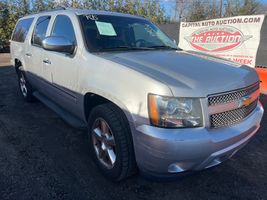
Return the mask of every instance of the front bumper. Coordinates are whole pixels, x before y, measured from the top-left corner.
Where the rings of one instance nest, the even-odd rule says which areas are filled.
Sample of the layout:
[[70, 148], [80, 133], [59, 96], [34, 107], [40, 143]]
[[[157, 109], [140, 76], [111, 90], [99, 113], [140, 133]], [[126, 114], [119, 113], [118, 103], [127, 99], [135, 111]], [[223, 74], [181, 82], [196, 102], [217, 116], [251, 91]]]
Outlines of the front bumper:
[[259, 102], [256, 108], [244, 121], [229, 127], [214, 129], [210, 129], [205, 127], [197, 128], [169, 129], [160, 128], [147, 125], [142, 125], [137, 127], [134, 139], [135, 141], [135, 149], [136, 159], [139, 169], [143, 172], [150, 174], [155, 174], [163, 176], [167, 176], [181, 172], [190, 171], [196, 171], [214, 166], [229, 158], [245, 145], [258, 130], [263, 114], [263, 110], [262, 106]]

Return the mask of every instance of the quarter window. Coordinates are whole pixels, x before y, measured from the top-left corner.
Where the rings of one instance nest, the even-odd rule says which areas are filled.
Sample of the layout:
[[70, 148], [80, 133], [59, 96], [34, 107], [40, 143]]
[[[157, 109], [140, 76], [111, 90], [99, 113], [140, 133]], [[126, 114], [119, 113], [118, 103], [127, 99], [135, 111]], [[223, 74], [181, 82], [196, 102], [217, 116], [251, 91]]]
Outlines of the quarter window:
[[75, 44], [76, 42], [74, 29], [71, 21], [68, 16], [62, 15], [58, 15], [55, 20], [53, 29], [51, 35], [52, 36], [59, 36], [64, 37], [70, 41], [71, 42]]
[[32, 40], [32, 44], [40, 46], [42, 45], [42, 40], [45, 38], [48, 25], [51, 17], [49, 16], [41, 16], [43, 17], [39, 17], [36, 23], [36, 24]]
[[26, 38], [28, 32], [33, 21], [33, 18], [29, 18], [27, 19], [19, 20], [13, 33], [12, 38], [11, 40], [13, 41], [20, 42], [24, 42]]

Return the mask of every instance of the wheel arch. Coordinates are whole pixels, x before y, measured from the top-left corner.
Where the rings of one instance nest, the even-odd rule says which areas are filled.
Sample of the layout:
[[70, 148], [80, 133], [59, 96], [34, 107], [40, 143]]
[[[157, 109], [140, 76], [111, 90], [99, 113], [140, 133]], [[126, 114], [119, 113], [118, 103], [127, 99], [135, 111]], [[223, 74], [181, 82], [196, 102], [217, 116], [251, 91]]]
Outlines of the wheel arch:
[[104, 95], [91, 92], [89, 92], [84, 95], [84, 116], [87, 121], [88, 118], [90, 113], [94, 107], [99, 105], [107, 103], [111, 103], [115, 105], [125, 116], [129, 124], [130, 125], [133, 121], [133, 117], [130, 112], [124, 104], [120, 101], [114, 98], [110, 98]]
[[22, 62], [17, 58], [15, 58], [14, 61], [14, 66], [17, 73], [18, 73], [19, 67], [23, 66], [22, 65]]

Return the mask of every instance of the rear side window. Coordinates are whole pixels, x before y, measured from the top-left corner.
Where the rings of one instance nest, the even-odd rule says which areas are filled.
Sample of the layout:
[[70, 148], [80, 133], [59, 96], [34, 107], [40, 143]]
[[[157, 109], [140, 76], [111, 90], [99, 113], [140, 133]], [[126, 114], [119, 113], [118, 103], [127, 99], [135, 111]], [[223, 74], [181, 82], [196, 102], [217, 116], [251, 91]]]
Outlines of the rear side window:
[[20, 42], [24, 42], [26, 38], [28, 32], [33, 21], [33, 18], [29, 18], [27, 19], [19, 20], [13, 33], [11, 40], [13, 41]]
[[76, 42], [74, 29], [71, 21], [68, 16], [62, 15], [58, 15], [55, 20], [53, 29], [51, 35], [52, 36], [60, 36], [64, 37], [70, 41], [71, 42], [75, 44]]
[[49, 16], [41, 16], [43, 17], [39, 17], [36, 23], [35, 28], [32, 39], [32, 44], [40, 46], [42, 45], [42, 40], [45, 38], [48, 25], [51, 17]]

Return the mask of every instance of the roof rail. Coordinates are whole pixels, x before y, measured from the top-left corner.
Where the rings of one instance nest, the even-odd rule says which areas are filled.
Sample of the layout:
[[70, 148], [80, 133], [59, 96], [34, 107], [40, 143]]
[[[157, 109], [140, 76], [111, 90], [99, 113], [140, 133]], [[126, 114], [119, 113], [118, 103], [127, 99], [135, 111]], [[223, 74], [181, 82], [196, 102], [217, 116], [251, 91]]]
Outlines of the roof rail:
[[40, 12], [48, 12], [62, 10], [66, 10], [66, 7], [60, 6], [61, 7], [57, 7], [55, 8], [42, 11]]

